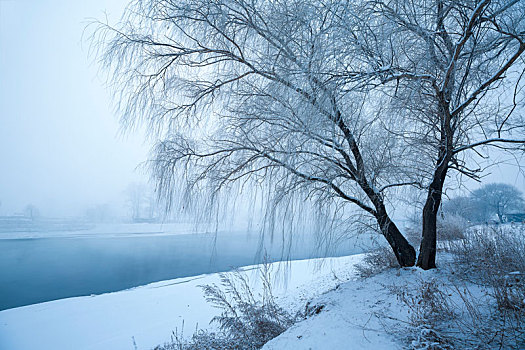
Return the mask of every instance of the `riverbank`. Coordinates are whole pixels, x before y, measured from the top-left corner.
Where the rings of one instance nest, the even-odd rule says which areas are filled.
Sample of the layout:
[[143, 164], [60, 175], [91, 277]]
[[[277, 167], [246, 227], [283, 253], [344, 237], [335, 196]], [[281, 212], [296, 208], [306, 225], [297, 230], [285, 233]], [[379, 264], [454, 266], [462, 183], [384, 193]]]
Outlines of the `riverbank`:
[[[169, 280], [118, 292], [91, 296], [64, 299], [0, 311], [0, 348], [14, 350], [38, 349], [43, 350], [51, 349], [55, 350], [70, 349], [86, 350], [109, 349], [114, 350], [151, 349], [170, 340], [171, 332], [184, 330], [185, 334], [191, 335], [197, 326], [201, 328], [214, 327], [208, 323], [219, 312], [205, 301], [200, 285], [219, 283], [219, 274], [208, 274], [198, 276]], [[363, 254], [344, 257], [293, 261], [286, 263], [273, 263], [272, 268], [278, 275], [274, 291], [280, 305], [291, 310], [303, 307], [307, 301], [320, 295], [353, 277], [355, 264], [362, 260]], [[255, 266], [244, 267], [253, 282], [257, 280]], [[261, 288], [255, 282], [254, 289]]]

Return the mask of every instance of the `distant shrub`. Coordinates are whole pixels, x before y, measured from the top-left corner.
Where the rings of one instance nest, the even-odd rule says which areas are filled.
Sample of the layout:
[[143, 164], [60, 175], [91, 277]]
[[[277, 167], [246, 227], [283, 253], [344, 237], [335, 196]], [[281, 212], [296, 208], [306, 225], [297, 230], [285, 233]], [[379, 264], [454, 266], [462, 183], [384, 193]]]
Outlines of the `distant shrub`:
[[[438, 216], [436, 225], [437, 235], [437, 241], [452, 241], [464, 238], [465, 233], [470, 224], [466, 219], [458, 215], [447, 213], [443, 216]], [[422, 223], [420, 218], [413, 220], [406, 230], [406, 236], [410, 243], [417, 246], [421, 243], [421, 235]]]
[[300, 315], [294, 316], [278, 306], [272, 293], [270, 265], [264, 264], [262, 269], [261, 278], [263, 289], [261, 294], [256, 294], [252, 289], [246, 275], [240, 271], [220, 274], [221, 281], [220, 285], [206, 285], [202, 286], [207, 301], [223, 311], [221, 315], [214, 317], [212, 321], [219, 325], [219, 332], [212, 332], [204, 330], [197, 330], [190, 339], [185, 339], [175, 332], [172, 337], [172, 342], [155, 348], [155, 350], [219, 350], [234, 349], [245, 350], [260, 349], [265, 343], [279, 335], [291, 326]]
[[379, 249], [372, 251], [366, 254], [362, 262], [356, 265], [356, 269], [358, 273], [361, 277], [370, 277], [374, 275], [378, 274], [389, 269], [399, 267], [399, 263], [398, 263], [396, 258], [390, 247], [384, 247]]
[[443, 217], [440, 217], [437, 221], [437, 239], [443, 241], [448, 241], [462, 239], [465, 237], [465, 232], [468, 226], [468, 222], [460, 216], [450, 214]]
[[410, 244], [411, 244], [415, 247], [417, 247], [420, 245], [422, 237], [422, 225], [420, 221], [418, 222], [413, 222], [405, 229], [405, 233], [406, 237]]

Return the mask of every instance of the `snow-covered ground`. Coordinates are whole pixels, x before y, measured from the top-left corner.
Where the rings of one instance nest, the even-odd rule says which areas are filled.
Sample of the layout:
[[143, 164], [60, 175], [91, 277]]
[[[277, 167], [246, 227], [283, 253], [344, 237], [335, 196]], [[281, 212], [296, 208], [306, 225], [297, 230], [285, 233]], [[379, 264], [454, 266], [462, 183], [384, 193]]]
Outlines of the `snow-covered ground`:
[[[416, 268], [389, 269], [367, 278], [356, 277], [309, 301], [315, 305], [326, 305], [321, 312], [299, 322], [264, 346], [264, 350], [350, 349], [462, 349], [525, 349], [523, 269], [523, 243], [524, 225], [506, 225], [506, 227], [480, 227], [479, 237], [468, 238], [456, 248], [448, 252], [440, 251], [438, 257], [438, 268], [427, 271]], [[500, 242], [499, 246], [493, 242]]]
[[[459, 271], [450, 253], [440, 252], [440, 268], [426, 271], [416, 268], [390, 269], [368, 278], [358, 277], [356, 265], [363, 262], [364, 254], [336, 258], [303, 260], [272, 264], [274, 291], [278, 304], [289, 311], [304, 310], [307, 302], [314, 308], [322, 306], [321, 312], [311, 314], [265, 345], [264, 350], [299, 350], [370, 349], [375, 350], [402, 349], [411, 344], [410, 349], [426, 349], [436, 341], [432, 337], [436, 325], [452, 335], [462, 344], [470, 344], [468, 348], [477, 348], [486, 340], [473, 333], [479, 327], [490, 334], [499, 332], [500, 328], [490, 329], [493, 325], [482, 320], [498, 320], [494, 308], [495, 299], [490, 295], [491, 288], [471, 283], [458, 275]], [[205, 301], [200, 285], [220, 283], [219, 273], [159, 282], [124, 291], [94, 296], [65, 299], [7, 310], [0, 312], [0, 349], [18, 350], [105, 349], [117, 350], [150, 349], [169, 341], [173, 331], [188, 337], [198, 328], [213, 330], [210, 320], [220, 312]], [[257, 266], [243, 267], [256, 291], [261, 289]], [[522, 330], [516, 329], [510, 335], [524, 336]], [[493, 339], [491, 345], [498, 349], [498, 342]], [[517, 338], [514, 342], [520, 349], [521, 340]], [[425, 314], [431, 306], [433, 314]], [[439, 319], [435, 322], [428, 317], [432, 316]], [[520, 272], [511, 272], [512, 277]]]
[[[150, 349], [169, 340], [173, 330], [180, 331], [184, 322], [185, 334], [190, 335], [197, 325], [201, 328], [207, 328], [212, 317], [220, 312], [205, 302], [200, 285], [218, 283], [220, 279], [218, 273], [165, 281], [114, 293], [65, 299], [6, 310], [0, 312], [0, 349], [19, 350], [37, 349], [42, 350], [51, 349], [55, 350], [70, 349], [84, 350], [107, 349], [115, 350]], [[355, 272], [353, 266], [362, 259], [362, 255], [326, 259], [321, 265], [320, 259], [293, 261], [287, 264], [273, 263], [272, 267], [274, 271], [279, 271], [280, 281], [276, 286], [274, 291], [279, 303], [288, 309], [296, 309], [304, 306], [307, 301], [331, 289], [353, 277]], [[257, 281], [256, 269], [252, 266], [246, 268], [252, 281]], [[261, 287], [255, 284], [255, 288]]]
[[403, 331], [401, 326], [408, 318], [407, 308], [388, 287], [414, 285], [419, 278], [428, 279], [439, 275], [438, 271], [425, 271], [415, 268], [406, 268], [397, 271], [392, 269], [372, 278], [355, 278], [341, 285], [337, 288], [315, 298], [310, 302], [315, 305], [324, 305], [322, 312], [297, 323], [285, 332], [265, 345], [263, 350], [306, 350], [313, 349], [317, 350], [352, 349], [388, 350], [407, 348], [403, 342]]

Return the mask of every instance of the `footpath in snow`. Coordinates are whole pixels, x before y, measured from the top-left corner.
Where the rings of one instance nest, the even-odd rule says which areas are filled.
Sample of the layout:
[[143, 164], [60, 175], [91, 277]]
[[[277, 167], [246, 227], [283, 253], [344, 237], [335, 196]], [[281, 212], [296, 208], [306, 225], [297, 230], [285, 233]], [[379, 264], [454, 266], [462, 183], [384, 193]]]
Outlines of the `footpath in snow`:
[[[220, 310], [215, 309], [205, 301], [200, 285], [219, 283], [219, 274], [209, 274], [154, 283], [144, 286], [118, 292], [99, 295], [71, 298], [54, 301], [6, 310], [0, 312], [0, 349], [19, 350], [35, 349], [44, 350], [60, 350], [64, 349], [91, 350], [105, 349], [117, 350], [150, 349], [169, 340], [173, 331], [181, 331], [184, 322], [184, 335], [191, 335], [197, 326], [201, 328], [210, 328], [209, 322]], [[290, 310], [304, 308], [306, 302], [332, 289], [355, 276], [354, 265], [362, 260], [363, 254], [345, 257], [320, 259], [294, 261], [287, 263], [272, 263], [272, 271], [279, 271], [274, 293], [279, 304]], [[284, 349], [297, 348], [288, 346], [290, 340], [301, 338], [306, 345], [308, 339], [313, 339], [304, 328], [308, 328], [313, 319], [301, 323], [268, 345], [268, 349]], [[255, 290], [261, 287], [257, 285], [258, 278], [255, 266], [243, 268], [248, 274], [251, 281], [255, 282]], [[313, 342], [312, 349], [328, 348]], [[330, 332], [337, 333], [339, 329], [330, 326]], [[329, 338], [329, 332], [320, 330], [321, 334]], [[323, 312], [314, 319], [322, 321]], [[351, 307], [356, 311], [361, 305], [357, 304]], [[314, 335], [317, 331], [312, 328], [309, 332]], [[359, 303], [363, 300], [355, 300]]]

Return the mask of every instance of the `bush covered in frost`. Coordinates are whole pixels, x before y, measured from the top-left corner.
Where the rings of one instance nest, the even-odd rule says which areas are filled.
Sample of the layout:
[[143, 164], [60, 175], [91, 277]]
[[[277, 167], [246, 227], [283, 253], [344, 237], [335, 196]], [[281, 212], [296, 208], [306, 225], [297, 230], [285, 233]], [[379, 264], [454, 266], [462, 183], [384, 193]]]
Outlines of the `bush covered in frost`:
[[238, 349], [246, 350], [259, 349], [268, 341], [278, 336], [292, 325], [299, 316], [293, 316], [277, 305], [272, 290], [270, 265], [264, 264], [261, 270], [262, 293], [256, 293], [250, 285], [249, 279], [243, 271], [237, 271], [220, 274], [221, 281], [220, 285], [206, 285], [202, 286], [207, 301], [222, 311], [220, 315], [213, 318], [212, 322], [219, 326], [218, 332], [203, 330], [197, 330], [190, 339], [185, 339], [182, 334], [174, 333], [170, 343], [157, 347], [156, 350], [215, 350]]

